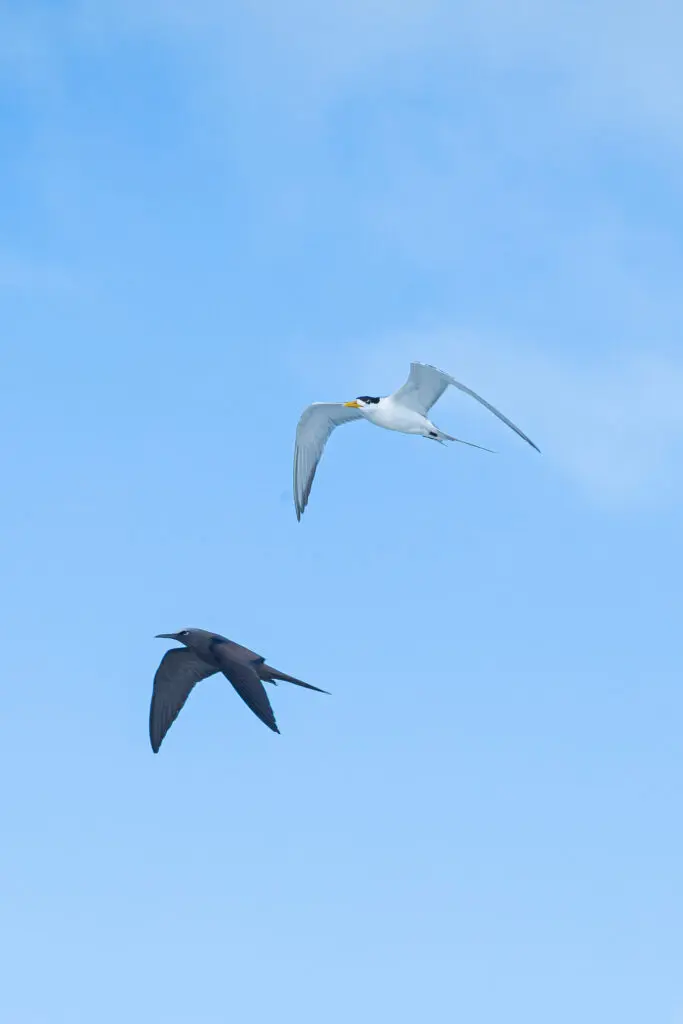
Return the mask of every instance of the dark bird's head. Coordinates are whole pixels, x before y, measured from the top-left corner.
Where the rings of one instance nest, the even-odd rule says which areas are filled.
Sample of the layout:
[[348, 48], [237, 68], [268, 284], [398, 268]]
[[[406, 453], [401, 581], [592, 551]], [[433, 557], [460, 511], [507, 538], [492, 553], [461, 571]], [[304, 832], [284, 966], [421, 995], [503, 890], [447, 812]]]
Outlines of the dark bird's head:
[[158, 634], [156, 638], [163, 638], [176, 641], [196, 650], [201, 653], [203, 649], [208, 647], [210, 642], [218, 636], [210, 631], [196, 628], [185, 628], [176, 633], [164, 634]]
[[368, 406], [377, 405], [381, 401], [379, 397], [365, 396], [358, 396], [355, 400], [343, 403], [347, 407], [362, 409]]

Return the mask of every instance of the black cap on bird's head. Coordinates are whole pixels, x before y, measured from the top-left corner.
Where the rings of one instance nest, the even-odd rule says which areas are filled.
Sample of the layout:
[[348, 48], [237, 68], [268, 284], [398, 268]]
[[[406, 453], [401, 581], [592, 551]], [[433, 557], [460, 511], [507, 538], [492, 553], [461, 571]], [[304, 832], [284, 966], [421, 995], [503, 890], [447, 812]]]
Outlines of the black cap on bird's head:
[[360, 396], [353, 401], [344, 403], [345, 407], [361, 408], [367, 405], [371, 405], [378, 404], [380, 400], [380, 397], [364, 396]]

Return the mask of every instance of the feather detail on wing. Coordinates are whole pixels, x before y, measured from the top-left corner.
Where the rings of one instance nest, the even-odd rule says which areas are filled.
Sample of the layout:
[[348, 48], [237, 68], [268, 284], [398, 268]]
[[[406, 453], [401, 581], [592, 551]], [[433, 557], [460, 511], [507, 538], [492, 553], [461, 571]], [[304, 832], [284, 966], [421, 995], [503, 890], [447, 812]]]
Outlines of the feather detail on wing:
[[300, 520], [308, 501], [315, 473], [327, 442], [333, 430], [338, 426], [362, 418], [361, 414], [357, 409], [345, 406], [341, 403], [314, 403], [304, 410], [297, 427], [294, 458], [293, 477], [294, 501], [298, 520]]
[[157, 753], [166, 733], [184, 705], [195, 684], [201, 680], [215, 673], [217, 669], [209, 665], [190, 649], [182, 648], [174, 648], [165, 653], [155, 675], [151, 702], [149, 723], [150, 739], [153, 751]]
[[541, 452], [532, 440], [518, 427], [500, 411], [475, 392], [449, 375], [430, 365], [412, 362], [408, 380], [395, 393], [392, 397], [415, 412], [425, 415], [444, 393], [448, 386], [452, 386], [473, 398], [486, 408], [536, 450]]

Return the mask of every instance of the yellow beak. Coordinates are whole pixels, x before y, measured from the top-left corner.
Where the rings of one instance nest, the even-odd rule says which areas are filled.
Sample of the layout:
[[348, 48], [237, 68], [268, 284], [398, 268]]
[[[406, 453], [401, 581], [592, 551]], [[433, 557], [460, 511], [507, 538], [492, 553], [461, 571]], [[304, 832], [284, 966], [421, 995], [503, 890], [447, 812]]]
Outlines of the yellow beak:
[[346, 407], [357, 408], [361, 407], [357, 401], [353, 400], [342, 404]]

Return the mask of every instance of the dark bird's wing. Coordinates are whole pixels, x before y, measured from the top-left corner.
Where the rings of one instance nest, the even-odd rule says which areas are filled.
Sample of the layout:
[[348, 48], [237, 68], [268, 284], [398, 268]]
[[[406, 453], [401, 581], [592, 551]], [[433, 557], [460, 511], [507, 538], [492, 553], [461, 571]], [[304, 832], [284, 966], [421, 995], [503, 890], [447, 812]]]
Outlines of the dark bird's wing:
[[175, 648], [166, 652], [162, 659], [154, 679], [149, 722], [150, 738], [153, 751], [157, 753], [165, 735], [182, 708], [195, 684], [199, 681], [215, 673], [217, 669], [210, 666], [191, 650], [184, 648]]
[[307, 505], [316, 470], [328, 439], [336, 426], [362, 418], [362, 414], [355, 408], [348, 407], [341, 403], [314, 403], [305, 409], [298, 423], [296, 435], [293, 474], [294, 501], [298, 521]]
[[222, 671], [231, 683], [239, 695], [259, 719], [272, 730], [279, 733], [274, 714], [264, 687], [257, 672], [257, 665], [231, 656], [229, 645], [220, 643], [213, 646], [212, 652]]
[[219, 644], [224, 649], [223, 654], [236, 660], [250, 663], [255, 662], [264, 662], [265, 660], [260, 654], [246, 647], [226, 638], [222, 638], [214, 644], [214, 647]]
[[284, 673], [265, 663], [265, 658], [254, 651], [224, 637], [220, 641], [220, 645], [224, 650], [224, 655], [238, 661], [252, 664], [260, 679], [270, 682], [281, 680], [322, 693], [329, 694], [329, 692]]
[[473, 398], [485, 407], [540, 453], [540, 450], [528, 436], [501, 412], [475, 392], [449, 375], [430, 365], [413, 362], [411, 366], [409, 377], [405, 384], [394, 393], [393, 398], [412, 410], [425, 415], [441, 396], [449, 385], [454, 387]]

